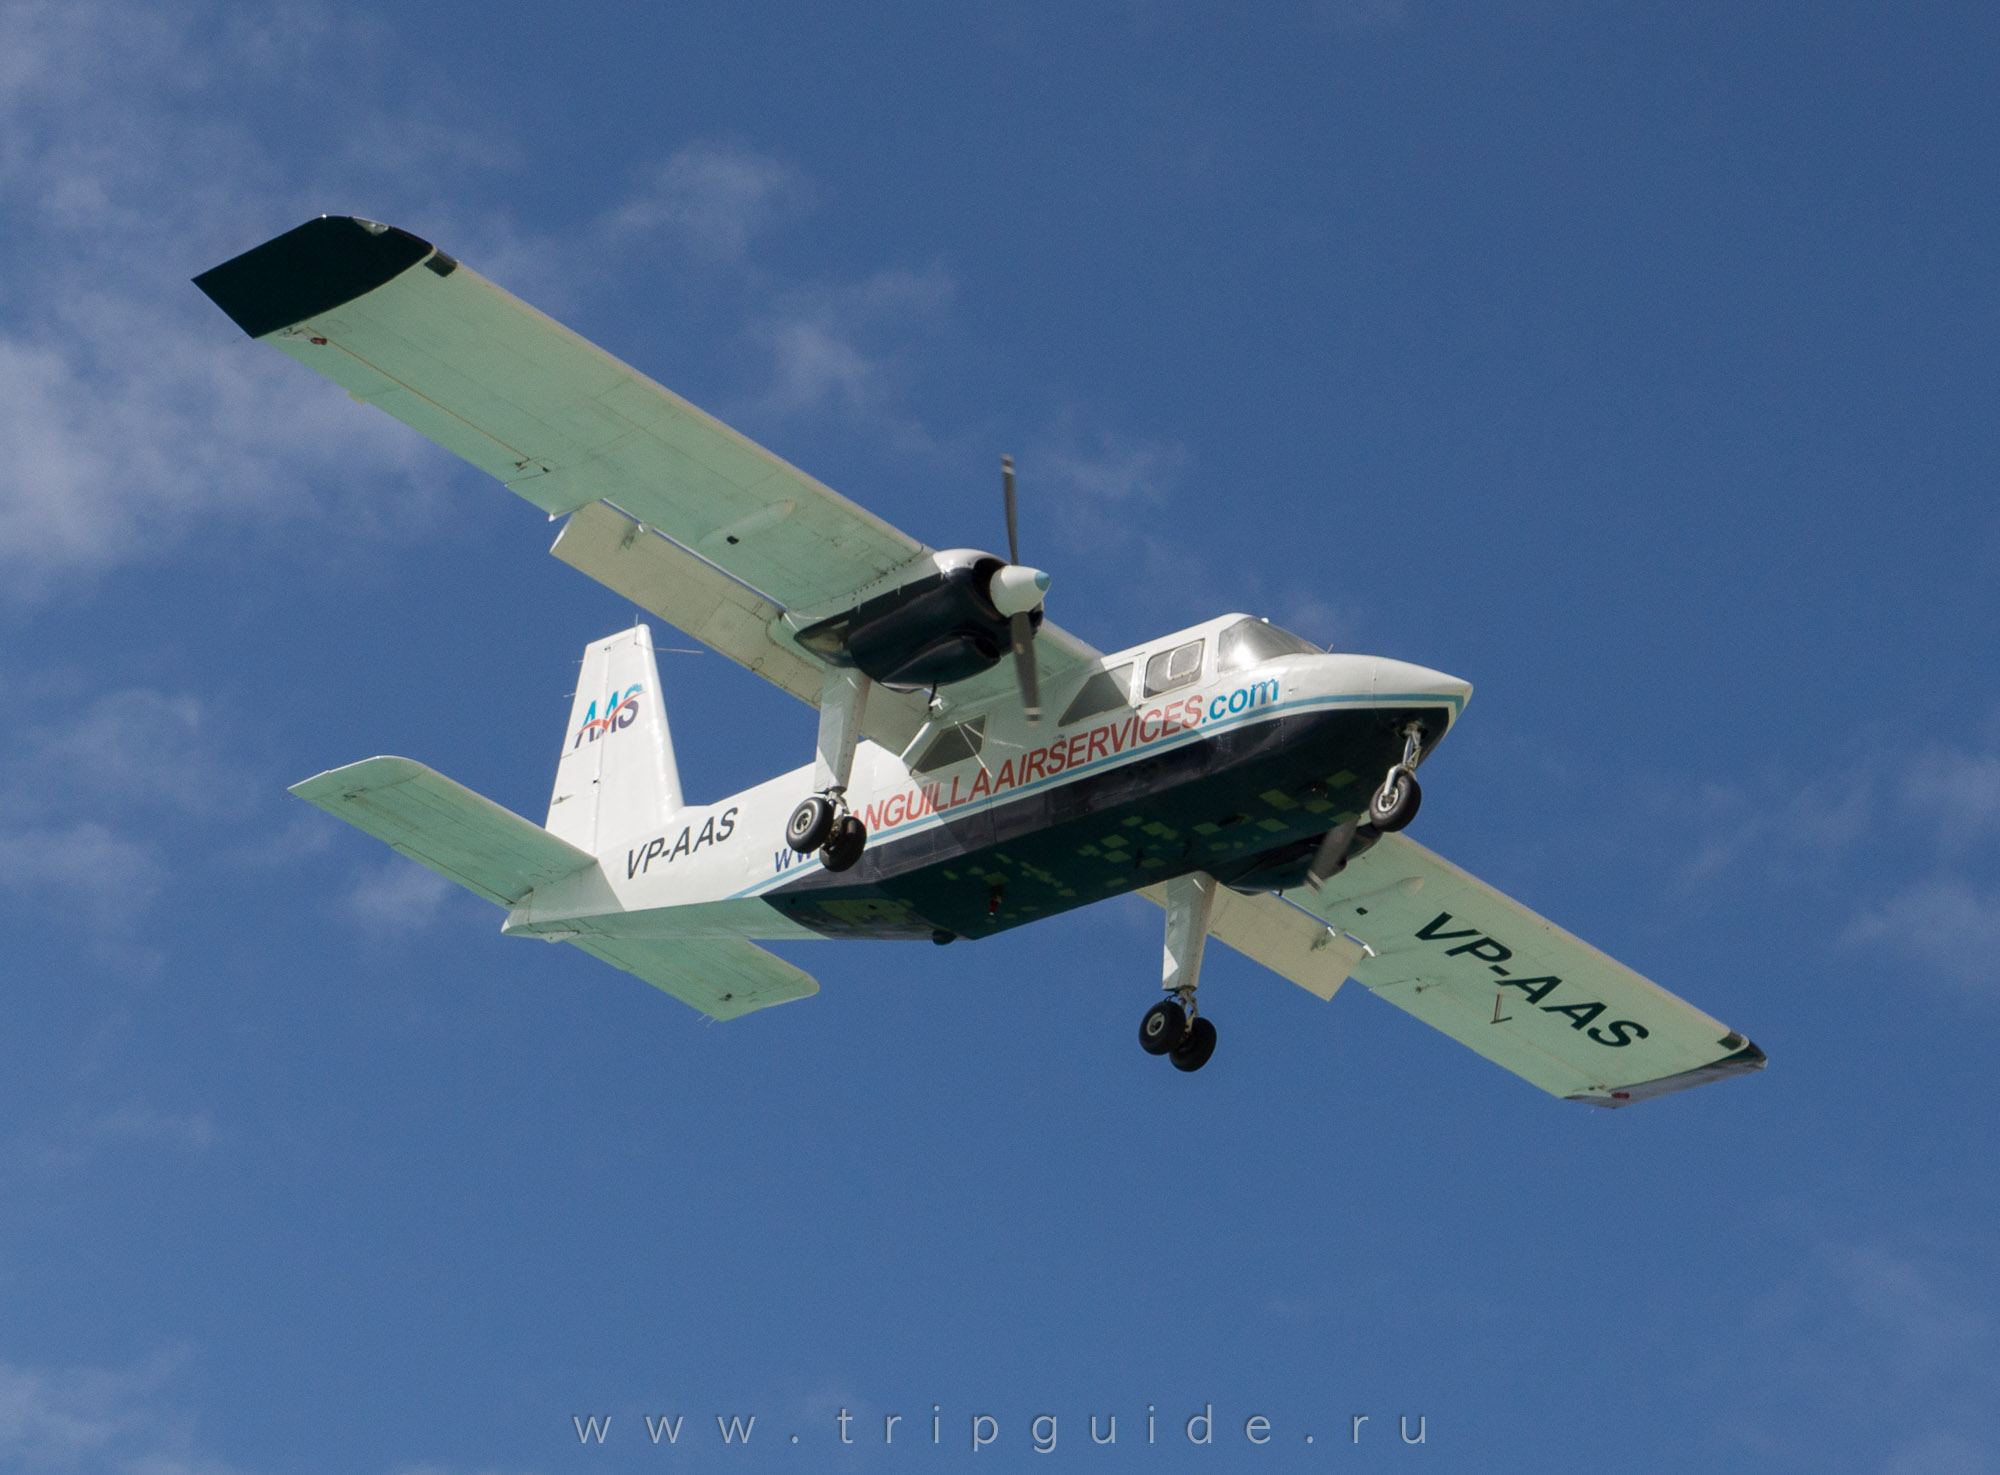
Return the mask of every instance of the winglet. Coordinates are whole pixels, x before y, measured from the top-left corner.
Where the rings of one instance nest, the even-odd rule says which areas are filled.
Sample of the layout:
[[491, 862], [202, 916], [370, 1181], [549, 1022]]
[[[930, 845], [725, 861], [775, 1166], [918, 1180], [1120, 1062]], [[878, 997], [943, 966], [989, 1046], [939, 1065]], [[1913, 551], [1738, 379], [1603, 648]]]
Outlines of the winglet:
[[[192, 281], [253, 339], [332, 310], [373, 290], [433, 255], [433, 245], [401, 229], [355, 217], [319, 216], [195, 277]], [[446, 273], [457, 265], [449, 258], [435, 252]]]

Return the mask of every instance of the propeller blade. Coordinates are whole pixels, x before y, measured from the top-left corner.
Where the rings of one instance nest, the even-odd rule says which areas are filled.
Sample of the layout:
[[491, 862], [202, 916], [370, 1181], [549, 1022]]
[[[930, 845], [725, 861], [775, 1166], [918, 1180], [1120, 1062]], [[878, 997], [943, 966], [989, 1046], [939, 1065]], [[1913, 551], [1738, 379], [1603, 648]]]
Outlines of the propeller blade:
[[1030, 724], [1039, 724], [1041, 717], [1037, 669], [1033, 643], [1034, 633], [1031, 614], [1026, 611], [1013, 615], [1010, 622], [1010, 630], [1019, 684], [1025, 712]]
[[[1019, 564], [1020, 560], [1018, 547], [1015, 475], [1011, 455], [1002, 455], [1003, 491], [1010, 563]], [[1020, 649], [1017, 636], [1016, 651]]]
[[1344, 822], [1327, 833], [1309, 865], [1306, 876], [1307, 884], [1315, 890], [1343, 869], [1352, 851], [1359, 827], [1359, 817]]

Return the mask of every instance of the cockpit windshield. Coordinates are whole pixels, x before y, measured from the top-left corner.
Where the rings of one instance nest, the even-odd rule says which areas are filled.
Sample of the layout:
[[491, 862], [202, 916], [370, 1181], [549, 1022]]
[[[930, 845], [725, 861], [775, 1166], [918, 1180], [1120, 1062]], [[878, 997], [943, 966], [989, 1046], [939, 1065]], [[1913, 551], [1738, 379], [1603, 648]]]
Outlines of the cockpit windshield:
[[1281, 628], [1255, 618], [1246, 618], [1226, 628], [1218, 638], [1217, 673], [1240, 671], [1269, 660], [1292, 654], [1321, 654], [1319, 647]]

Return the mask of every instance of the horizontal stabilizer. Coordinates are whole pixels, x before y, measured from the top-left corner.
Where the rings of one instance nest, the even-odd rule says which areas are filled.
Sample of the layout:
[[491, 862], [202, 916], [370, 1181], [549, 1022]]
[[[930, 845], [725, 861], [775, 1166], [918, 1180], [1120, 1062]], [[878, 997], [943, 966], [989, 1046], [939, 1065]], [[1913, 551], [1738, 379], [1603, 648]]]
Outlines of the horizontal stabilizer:
[[533, 890], [596, 864], [592, 856], [522, 817], [413, 760], [384, 755], [324, 773], [292, 787], [290, 792], [389, 844], [393, 849], [497, 905], [512, 906]]
[[633, 974], [717, 1020], [730, 1020], [755, 1010], [814, 995], [819, 986], [811, 976], [749, 941], [732, 938], [640, 939], [592, 936], [569, 939], [578, 947], [605, 962]]
[[1766, 1056], [1742, 1036], [1505, 895], [1400, 834], [1391, 834], [1352, 862], [1319, 893], [1302, 887], [1285, 896], [1368, 946], [1352, 975], [1367, 988], [1551, 1094], [1612, 1108], [1764, 1067]]

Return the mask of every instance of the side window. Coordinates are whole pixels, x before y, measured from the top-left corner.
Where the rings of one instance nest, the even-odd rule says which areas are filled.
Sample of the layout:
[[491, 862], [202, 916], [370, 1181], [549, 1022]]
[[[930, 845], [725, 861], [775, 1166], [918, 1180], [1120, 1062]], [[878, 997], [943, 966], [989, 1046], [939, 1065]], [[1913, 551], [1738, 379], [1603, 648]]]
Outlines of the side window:
[[1200, 675], [1205, 641], [1197, 640], [1153, 656], [1148, 662], [1145, 671], [1145, 696], [1152, 697], [1196, 682]]
[[914, 772], [929, 773], [976, 756], [983, 746], [984, 716], [969, 722], [948, 727], [935, 738], [912, 767]]
[[1119, 667], [1096, 673], [1087, 680], [1063, 712], [1057, 725], [1064, 726], [1128, 704], [1131, 678], [1133, 667], [1130, 662]]

